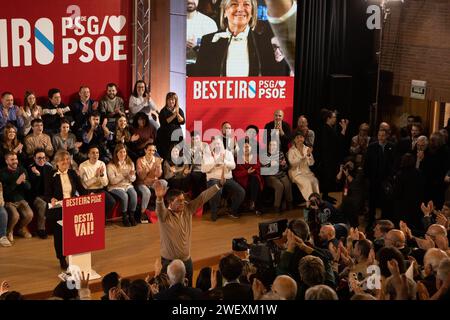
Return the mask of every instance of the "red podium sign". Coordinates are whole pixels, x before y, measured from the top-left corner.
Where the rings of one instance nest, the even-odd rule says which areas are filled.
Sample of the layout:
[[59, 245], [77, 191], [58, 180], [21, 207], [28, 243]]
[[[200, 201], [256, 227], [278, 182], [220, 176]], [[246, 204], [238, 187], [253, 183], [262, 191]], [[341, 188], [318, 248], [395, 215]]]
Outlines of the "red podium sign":
[[105, 196], [102, 192], [101, 194], [94, 194], [68, 199], [64, 199], [63, 204], [63, 253], [65, 256], [105, 249]]

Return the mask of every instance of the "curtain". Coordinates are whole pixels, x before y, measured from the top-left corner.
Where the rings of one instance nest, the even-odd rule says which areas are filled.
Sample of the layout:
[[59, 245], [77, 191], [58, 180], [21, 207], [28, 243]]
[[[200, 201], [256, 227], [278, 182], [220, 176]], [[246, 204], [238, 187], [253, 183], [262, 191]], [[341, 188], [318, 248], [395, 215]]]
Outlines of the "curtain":
[[299, 3], [297, 23], [297, 48], [296, 54], [294, 108], [294, 127], [299, 115], [306, 115], [310, 122], [310, 127], [318, 127], [320, 120], [320, 109], [327, 106], [329, 95], [329, 84], [330, 74], [337, 73], [343, 73], [346, 68], [345, 54], [347, 37], [347, 0], [300, 0]]

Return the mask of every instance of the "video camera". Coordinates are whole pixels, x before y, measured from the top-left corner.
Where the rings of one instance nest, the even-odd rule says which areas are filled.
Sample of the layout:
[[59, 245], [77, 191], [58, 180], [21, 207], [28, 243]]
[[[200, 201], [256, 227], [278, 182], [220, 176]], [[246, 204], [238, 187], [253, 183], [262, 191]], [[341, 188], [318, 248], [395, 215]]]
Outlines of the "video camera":
[[232, 251], [245, 251], [249, 250], [249, 261], [259, 269], [266, 270], [275, 268], [280, 256], [280, 251], [276, 244], [273, 241], [273, 240], [282, 238], [284, 232], [287, 228], [288, 224], [288, 219], [283, 219], [272, 221], [259, 223], [259, 236], [253, 236], [253, 243], [249, 245], [245, 238], [236, 238], [232, 240]]

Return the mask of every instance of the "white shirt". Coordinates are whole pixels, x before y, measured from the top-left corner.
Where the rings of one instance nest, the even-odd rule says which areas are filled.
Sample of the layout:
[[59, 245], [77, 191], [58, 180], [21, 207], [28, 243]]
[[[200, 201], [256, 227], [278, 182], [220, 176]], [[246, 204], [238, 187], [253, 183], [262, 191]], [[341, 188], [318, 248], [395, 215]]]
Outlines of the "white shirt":
[[72, 187], [67, 171], [63, 172], [62, 172], [58, 170], [58, 173], [60, 176], [62, 188], [63, 196], [64, 199], [71, 198]]
[[156, 111], [156, 106], [152, 99], [148, 100], [147, 100], [143, 97], [136, 97], [133, 95], [131, 95], [129, 101], [129, 109], [132, 115], [134, 115], [139, 112], [143, 112], [147, 114], [148, 114], [152, 111]]
[[[198, 45], [200, 40], [204, 35], [211, 33], [215, 33], [218, 29], [216, 24], [214, 20], [207, 16], [197, 11], [192, 13], [192, 17], [187, 19], [187, 25], [186, 32], [187, 40], [195, 39]], [[192, 50], [187, 49], [187, 59], [189, 63], [195, 63], [196, 59], [196, 53]]]
[[[249, 62], [248, 39], [248, 35], [250, 28], [248, 25], [245, 30], [237, 35], [236, 37], [233, 37], [228, 48], [228, 51], [226, 65], [226, 76], [233, 77], [245, 77], [249, 76]], [[227, 29], [227, 33], [229, 32]]]
[[225, 166], [224, 179], [232, 179], [232, 170], [234, 170], [236, 166], [233, 155], [229, 150], [224, 150], [225, 154], [225, 158], [222, 163], [222, 156], [218, 155], [214, 155], [209, 148], [206, 148], [203, 155], [203, 161], [201, 166], [202, 172], [206, 173], [207, 177], [207, 180], [216, 179], [220, 180], [222, 175], [223, 168], [220, 164], [224, 164]]
[[[86, 189], [101, 189], [107, 186], [108, 182], [106, 166], [103, 161], [97, 160], [95, 164], [91, 164], [88, 159], [79, 165], [81, 181], [83, 185]], [[103, 177], [96, 177], [96, 172], [99, 167], [103, 167], [104, 171]]]

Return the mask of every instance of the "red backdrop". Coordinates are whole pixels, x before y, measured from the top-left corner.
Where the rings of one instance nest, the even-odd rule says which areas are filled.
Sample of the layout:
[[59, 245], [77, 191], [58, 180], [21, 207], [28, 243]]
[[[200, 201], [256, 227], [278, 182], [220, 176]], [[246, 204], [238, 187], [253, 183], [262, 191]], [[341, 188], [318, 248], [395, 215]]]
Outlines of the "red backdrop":
[[[273, 120], [273, 115], [275, 111], [280, 109], [284, 111], [284, 120], [292, 125], [291, 120], [293, 116], [294, 77], [187, 77], [187, 117], [187, 130], [193, 130], [195, 121], [202, 121], [202, 131], [212, 128], [221, 128], [222, 121], [228, 121], [234, 129], [245, 129], [248, 125], [253, 124], [263, 130], [265, 124]], [[199, 127], [194, 130], [200, 131]]]
[[36, 94], [42, 104], [45, 100], [49, 88], [56, 87], [61, 89], [63, 102], [67, 104], [75, 97], [81, 84], [90, 86], [92, 98], [99, 99], [104, 93], [107, 82], [115, 82], [119, 87], [119, 94], [127, 100], [131, 91], [132, 31], [132, 0], [39, 0], [23, 0], [19, 1], [1, 1], [0, 8], [0, 92], [11, 91], [15, 97], [15, 104], [22, 104], [25, 90], [32, 89]]

